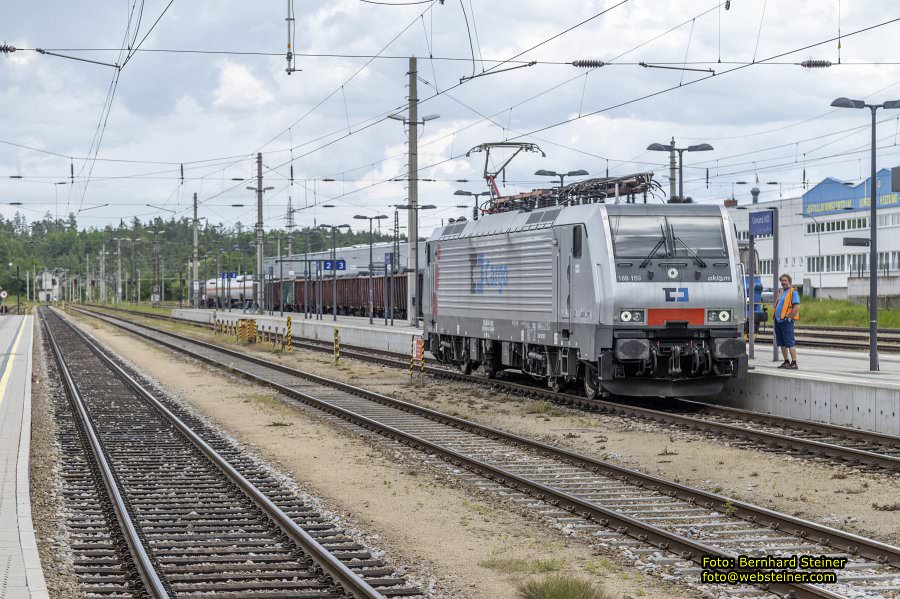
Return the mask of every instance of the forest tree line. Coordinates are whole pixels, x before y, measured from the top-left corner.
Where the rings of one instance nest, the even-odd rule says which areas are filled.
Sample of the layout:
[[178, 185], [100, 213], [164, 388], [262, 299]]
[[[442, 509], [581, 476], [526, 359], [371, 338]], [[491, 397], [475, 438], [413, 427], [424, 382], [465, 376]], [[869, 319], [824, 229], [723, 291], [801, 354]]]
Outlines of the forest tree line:
[[[192, 252], [193, 233], [191, 218], [156, 218], [144, 222], [136, 218], [101, 228], [79, 228], [75, 215], [70, 213], [66, 219], [56, 219], [48, 212], [43, 218], [30, 222], [18, 211], [11, 220], [0, 215], [0, 287], [14, 294], [16, 289], [16, 267], [19, 266], [21, 291], [24, 296], [26, 274], [49, 270], [59, 273], [68, 272], [68, 277], [82, 279], [88, 270], [88, 261], [93, 280], [98, 280], [100, 254], [105, 250], [107, 279], [112, 286], [118, 265], [117, 248], [121, 245], [123, 279], [128, 281], [128, 288], [132, 289], [132, 268], [140, 273], [142, 297], [147, 297], [153, 284], [153, 242], [157, 240], [161, 269], [164, 273], [167, 298], [178, 299], [182, 276], [186, 282], [190, 276], [187, 271]], [[221, 271], [252, 272], [255, 265], [256, 245], [254, 228], [238, 222], [231, 226], [209, 224], [202, 219], [198, 227], [198, 239], [201, 279], [214, 277], [217, 254]], [[301, 252], [308, 241], [310, 251], [330, 249], [332, 241], [330, 229], [297, 227], [292, 234], [294, 253]], [[338, 229], [336, 235], [338, 247], [369, 243], [369, 231], [356, 232]], [[285, 230], [268, 230], [266, 234], [266, 256], [276, 253], [276, 240], [280, 237], [286, 254], [288, 236]], [[374, 232], [375, 242], [392, 240], [392, 234]], [[108, 289], [111, 296], [115, 286]]]

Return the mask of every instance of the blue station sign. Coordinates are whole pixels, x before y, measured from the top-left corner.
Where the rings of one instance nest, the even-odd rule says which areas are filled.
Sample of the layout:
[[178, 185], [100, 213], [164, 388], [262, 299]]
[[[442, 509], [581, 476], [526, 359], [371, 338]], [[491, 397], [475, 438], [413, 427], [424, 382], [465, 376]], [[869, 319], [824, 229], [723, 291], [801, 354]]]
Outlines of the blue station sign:
[[756, 237], [773, 234], [774, 224], [774, 211], [770, 210], [763, 210], [749, 213], [749, 235]]
[[342, 271], [346, 271], [346, 261], [343, 259], [336, 260], [322, 260], [322, 266], [323, 270], [334, 271], [332, 270]]

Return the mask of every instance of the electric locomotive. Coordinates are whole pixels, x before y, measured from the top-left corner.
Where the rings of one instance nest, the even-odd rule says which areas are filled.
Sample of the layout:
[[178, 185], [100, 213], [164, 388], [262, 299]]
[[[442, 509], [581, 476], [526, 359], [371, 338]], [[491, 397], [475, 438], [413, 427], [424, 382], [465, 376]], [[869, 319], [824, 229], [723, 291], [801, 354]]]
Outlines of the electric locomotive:
[[586, 180], [557, 190], [542, 190], [494, 201], [479, 220], [456, 222], [437, 229], [428, 240], [423, 293], [424, 333], [430, 350], [442, 362], [459, 366], [465, 372], [481, 367], [491, 376], [510, 368], [543, 380], [554, 390], [579, 382], [589, 398], [612, 394], [630, 396], [692, 396], [718, 393], [728, 379], [746, 374], [747, 357], [742, 336], [745, 314], [744, 280], [734, 228], [724, 207], [686, 203], [635, 204], [635, 195], [651, 187], [652, 174], [646, 173], [623, 178]]

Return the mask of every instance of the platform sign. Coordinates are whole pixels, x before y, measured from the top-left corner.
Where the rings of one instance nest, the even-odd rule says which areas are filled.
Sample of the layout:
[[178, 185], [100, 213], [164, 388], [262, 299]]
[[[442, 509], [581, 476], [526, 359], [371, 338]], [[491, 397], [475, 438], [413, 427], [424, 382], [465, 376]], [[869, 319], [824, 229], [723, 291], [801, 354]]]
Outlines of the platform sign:
[[332, 260], [322, 260], [322, 266], [323, 270], [331, 271], [335, 270], [342, 271], [346, 270], [346, 262], [344, 259]]
[[843, 246], [862, 247], [870, 247], [870, 242], [869, 238], [849, 237], [843, 237]]
[[235, 272], [233, 272], [225, 271], [221, 273], [221, 278], [224, 279], [233, 279], [237, 277], [237, 273]]
[[771, 210], [762, 210], [764, 211], [752, 212], [749, 215], [749, 235], [756, 237], [773, 234], [774, 212]]
[[393, 252], [389, 252], [384, 254], [384, 261], [385, 267], [389, 269], [392, 267], [393, 263]]

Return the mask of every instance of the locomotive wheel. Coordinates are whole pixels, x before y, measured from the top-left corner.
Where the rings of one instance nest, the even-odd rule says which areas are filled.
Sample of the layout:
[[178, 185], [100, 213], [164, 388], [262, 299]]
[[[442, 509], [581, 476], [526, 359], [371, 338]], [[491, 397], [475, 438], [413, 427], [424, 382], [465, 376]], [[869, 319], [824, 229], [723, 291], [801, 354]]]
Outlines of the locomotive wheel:
[[589, 399], [597, 399], [600, 395], [600, 385], [597, 368], [596, 368], [591, 365], [585, 364], [584, 368], [583, 377], [585, 395]]

